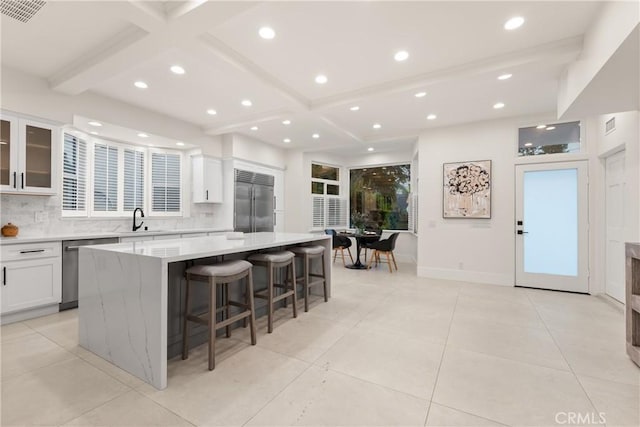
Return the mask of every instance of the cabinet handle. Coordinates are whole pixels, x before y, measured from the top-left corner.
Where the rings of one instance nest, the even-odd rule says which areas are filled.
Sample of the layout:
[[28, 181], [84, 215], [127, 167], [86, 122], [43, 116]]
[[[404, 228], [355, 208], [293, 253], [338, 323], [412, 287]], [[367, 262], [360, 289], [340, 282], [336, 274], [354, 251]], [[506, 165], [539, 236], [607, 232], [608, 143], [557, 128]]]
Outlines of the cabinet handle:
[[13, 174], [13, 180], [14, 182], [13, 187], [14, 189], [17, 188], [17, 172], [14, 171]]
[[208, 200], [209, 192], [210, 191], [206, 190], [206, 200]]
[[21, 188], [24, 189], [24, 173], [25, 172], [21, 173]]
[[3, 267], [3, 285], [6, 286], [6, 267], [7, 266]]
[[35, 250], [26, 250], [20, 251], [21, 254], [36, 253], [44, 252], [46, 250], [44, 249], [39, 249]]

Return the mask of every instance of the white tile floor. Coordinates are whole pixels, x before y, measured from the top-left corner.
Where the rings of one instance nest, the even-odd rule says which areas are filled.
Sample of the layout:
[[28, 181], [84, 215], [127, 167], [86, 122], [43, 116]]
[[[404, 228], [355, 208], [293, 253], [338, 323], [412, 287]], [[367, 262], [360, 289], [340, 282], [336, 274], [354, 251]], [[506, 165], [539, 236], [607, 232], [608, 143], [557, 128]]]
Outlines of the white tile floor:
[[582, 415], [582, 423], [597, 422], [601, 412], [609, 425], [640, 426], [640, 369], [627, 359], [624, 348], [624, 319], [621, 307], [603, 298], [524, 289], [431, 280], [416, 277], [411, 266], [401, 264], [399, 274], [380, 269], [371, 272], [346, 270], [335, 264], [333, 298], [327, 303], [315, 301], [310, 312], [291, 320], [289, 310], [278, 310], [274, 334], [267, 335], [264, 319], [259, 322], [258, 346], [249, 345], [247, 330], [237, 330], [231, 339], [218, 339], [217, 366], [213, 372], [206, 371], [206, 345], [193, 350], [188, 361], [172, 360], [169, 364], [169, 387], [159, 392], [77, 345], [77, 314], [75, 310], [2, 327], [2, 425], [75, 425], [82, 426], [237, 425], [268, 426], [297, 425], [424, 426], [545, 425], [566, 424], [570, 412]]

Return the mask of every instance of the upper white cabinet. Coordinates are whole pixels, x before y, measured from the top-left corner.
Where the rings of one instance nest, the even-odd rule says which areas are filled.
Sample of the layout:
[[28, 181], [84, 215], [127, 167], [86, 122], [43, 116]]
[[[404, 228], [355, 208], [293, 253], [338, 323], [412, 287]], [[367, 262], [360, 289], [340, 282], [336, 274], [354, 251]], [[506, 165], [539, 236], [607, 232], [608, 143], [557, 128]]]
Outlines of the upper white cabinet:
[[0, 145], [0, 191], [3, 192], [51, 195], [56, 193], [55, 175], [56, 165], [56, 143], [59, 130], [55, 126], [2, 113], [0, 117], [1, 130]]
[[223, 183], [222, 160], [201, 155], [196, 155], [191, 157], [192, 161], [192, 203], [223, 203]]

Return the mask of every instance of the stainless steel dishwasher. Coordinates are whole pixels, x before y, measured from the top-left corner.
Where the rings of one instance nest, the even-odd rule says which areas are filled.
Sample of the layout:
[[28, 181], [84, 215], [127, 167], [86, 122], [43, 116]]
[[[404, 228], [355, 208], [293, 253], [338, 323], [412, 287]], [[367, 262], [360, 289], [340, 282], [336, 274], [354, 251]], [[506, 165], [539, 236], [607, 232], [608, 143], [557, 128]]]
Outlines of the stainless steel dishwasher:
[[96, 239], [74, 240], [69, 240], [63, 241], [62, 266], [62, 301], [59, 305], [59, 311], [78, 307], [78, 248], [83, 246], [116, 243], [120, 242], [118, 238], [98, 238]]

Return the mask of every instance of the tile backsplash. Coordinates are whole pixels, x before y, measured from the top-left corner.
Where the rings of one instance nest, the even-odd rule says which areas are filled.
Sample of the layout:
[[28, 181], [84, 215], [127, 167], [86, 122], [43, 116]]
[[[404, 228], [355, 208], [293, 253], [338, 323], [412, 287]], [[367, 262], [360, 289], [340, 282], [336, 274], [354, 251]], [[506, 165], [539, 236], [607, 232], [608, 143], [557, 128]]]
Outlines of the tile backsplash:
[[[61, 200], [59, 196], [37, 196], [1, 194], [0, 199], [0, 226], [10, 222], [19, 227], [21, 236], [43, 236], [51, 234], [84, 234], [108, 232], [122, 232], [131, 231], [133, 217], [121, 218], [61, 218]], [[173, 218], [161, 217], [152, 218], [145, 216], [144, 225], [149, 227], [149, 230], [165, 230], [199, 228], [227, 228], [221, 214], [221, 205], [202, 205], [192, 204], [190, 216]]]

